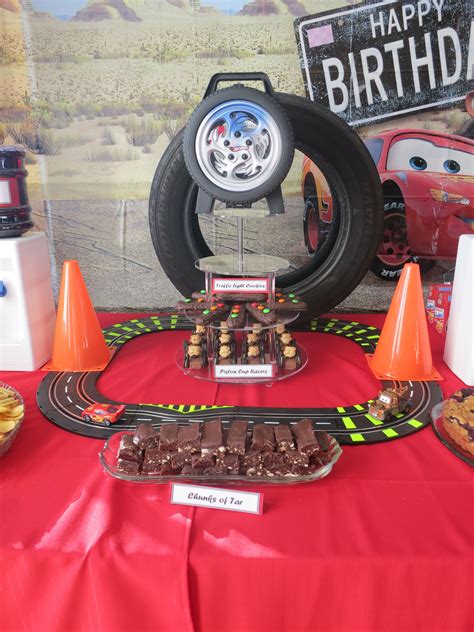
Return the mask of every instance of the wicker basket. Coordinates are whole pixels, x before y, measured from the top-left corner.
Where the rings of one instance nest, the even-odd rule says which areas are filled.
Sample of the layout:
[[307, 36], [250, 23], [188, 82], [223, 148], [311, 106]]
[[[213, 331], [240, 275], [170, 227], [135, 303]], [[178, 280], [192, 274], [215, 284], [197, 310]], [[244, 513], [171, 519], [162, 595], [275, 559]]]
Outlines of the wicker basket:
[[[24, 417], [24, 411], [23, 414], [19, 419], [15, 426], [11, 431], [4, 433], [0, 433], [0, 456], [3, 456], [10, 448], [20, 430]], [[0, 382], [0, 387], [7, 389], [13, 393], [18, 400], [19, 404], [24, 405], [24, 401], [21, 395], [12, 387], [6, 383]], [[1, 414], [0, 417], [1, 420]]]

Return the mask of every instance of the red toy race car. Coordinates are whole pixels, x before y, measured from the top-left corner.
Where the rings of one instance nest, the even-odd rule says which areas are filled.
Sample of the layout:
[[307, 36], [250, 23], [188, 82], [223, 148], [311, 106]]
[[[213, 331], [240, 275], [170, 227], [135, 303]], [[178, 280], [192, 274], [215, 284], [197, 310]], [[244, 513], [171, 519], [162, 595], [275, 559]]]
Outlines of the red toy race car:
[[[385, 221], [383, 239], [377, 256], [372, 265], [372, 271], [382, 279], [397, 279], [405, 263], [420, 258], [422, 270], [426, 270], [433, 266], [436, 259], [455, 259], [459, 237], [464, 234], [473, 234], [474, 227], [474, 141], [466, 137], [419, 129], [394, 129], [368, 138], [364, 141], [378, 168], [385, 196]], [[334, 213], [330, 188], [321, 171], [306, 157], [303, 164], [302, 185], [305, 201], [304, 230], [306, 247], [310, 254], [315, 253], [322, 245], [330, 229]]]
[[125, 405], [115, 405], [104, 403], [98, 403], [88, 406], [82, 413], [82, 417], [84, 421], [91, 422], [100, 423], [108, 426], [117, 422], [126, 409]]

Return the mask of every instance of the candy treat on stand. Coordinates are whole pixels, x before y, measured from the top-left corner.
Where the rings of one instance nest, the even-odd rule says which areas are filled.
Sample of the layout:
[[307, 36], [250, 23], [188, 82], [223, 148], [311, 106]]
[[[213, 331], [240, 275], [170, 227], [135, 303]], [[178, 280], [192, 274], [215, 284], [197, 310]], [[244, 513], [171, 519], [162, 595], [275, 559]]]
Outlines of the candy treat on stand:
[[459, 240], [452, 294], [451, 305], [448, 323], [444, 353], [444, 360], [451, 370], [468, 386], [474, 386], [474, 235], [462, 235]]
[[274, 310], [297, 311], [305, 311], [307, 308], [307, 304], [299, 299], [294, 293], [284, 294], [278, 291], [275, 295], [275, 300], [272, 306]]
[[204, 342], [201, 341], [200, 344], [192, 344], [189, 340], [185, 340], [183, 344], [184, 354], [183, 366], [186, 368], [195, 369], [200, 369], [208, 366], [208, 359], [207, 348]]
[[289, 371], [299, 368], [301, 360], [298, 348], [294, 339], [290, 332], [286, 331], [277, 337], [277, 359], [279, 366]]
[[[101, 454], [101, 460], [107, 472], [115, 476], [145, 481], [166, 482], [168, 477], [201, 480], [224, 480], [230, 478], [244, 482], [257, 479], [261, 482], [303, 482], [327, 475], [341, 453], [338, 443], [324, 432], [315, 432], [309, 419], [300, 420], [293, 427], [283, 424], [250, 424], [243, 420], [233, 420], [226, 435], [224, 436], [221, 419], [217, 418], [206, 422], [181, 425], [165, 424], [158, 433], [148, 422], [138, 425], [134, 433], [123, 433], [112, 435]], [[172, 436], [172, 441], [164, 440], [163, 434]]]
[[265, 326], [269, 326], [277, 322], [277, 316], [276, 311], [263, 302], [264, 303], [251, 302], [253, 303], [246, 303], [246, 309], [249, 314], [258, 322]]
[[433, 365], [419, 268], [418, 264], [408, 263], [404, 267], [398, 283], [374, 354], [366, 356], [370, 367], [375, 376], [380, 379], [388, 379], [419, 381], [430, 380], [443, 380], [442, 376], [437, 372]]
[[223, 321], [220, 328], [213, 330], [212, 334], [213, 340], [213, 345], [214, 353], [216, 353], [219, 347], [223, 345], [230, 345], [235, 344], [235, 332], [229, 329], [226, 324], [226, 321]]
[[[230, 341], [226, 342], [222, 342], [218, 339], [215, 349], [214, 360], [216, 364], [225, 365], [232, 365], [236, 364], [237, 360], [236, 351], [236, 346], [235, 339], [231, 339]], [[225, 338], [230, 337], [229, 334], [222, 334], [219, 338]]]
[[232, 305], [230, 313], [226, 321], [226, 324], [229, 329], [240, 329], [245, 326], [247, 315], [245, 306], [241, 304]]
[[109, 362], [113, 354], [113, 350], [107, 346], [97, 316], [90, 298], [77, 261], [64, 261], [59, 298], [52, 356], [51, 361], [42, 368], [48, 371], [68, 371], [72, 372], [95, 371], [103, 370]]
[[242, 344], [241, 359], [242, 364], [264, 364], [266, 360], [265, 343], [263, 336], [260, 336], [253, 332], [244, 333]]

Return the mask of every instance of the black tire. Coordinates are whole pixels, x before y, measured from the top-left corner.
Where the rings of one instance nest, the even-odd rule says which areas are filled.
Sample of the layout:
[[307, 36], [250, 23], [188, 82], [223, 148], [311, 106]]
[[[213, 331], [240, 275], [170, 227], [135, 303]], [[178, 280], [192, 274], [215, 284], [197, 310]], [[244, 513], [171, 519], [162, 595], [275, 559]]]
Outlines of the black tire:
[[[381, 237], [383, 221], [383, 196], [379, 176], [368, 150], [355, 132], [328, 109], [301, 97], [279, 93], [279, 101], [289, 117], [295, 137], [295, 146], [319, 166], [331, 185], [338, 204], [339, 214], [338, 228], [333, 247], [324, 259], [320, 262], [317, 255], [299, 269], [276, 278], [278, 286], [298, 294], [309, 305], [303, 319], [309, 319], [330, 310], [348, 296], [364, 276], [375, 256]], [[204, 285], [203, 274], [194, 267], [196, 259], [212, 254], [203, 237], [194, 211], [197, 189], [187, 171], [183, 157], [181, 132], [170, 144], [158, 165], [151, 188], [149, 211], [150, 230], [156, 253], [165, 272], [180, 292], [187, 296]]]
[[[405, 263], [417, 263], [420, 267], [421, 274], [428, 272], [436, 263], [434, 260], [424, 259], [411, 254], [408, 256], [403, 256], [400, 263], [390, 263], [387, 257], [378, 254], [373, 261], [371, 265], [371, 271], [379, 278], [386, 281], [397, 281], [401, 274]], [[405, 225], [405, 235], [406, 233], [405, 210], [405, 204], [403, 200], [399, 198], [390, 198], [386, 197], [384, 201], [384, 228], [391, 222], [398, 218], [401, 226]], [[382, 238], [385, 239], [385, 232]], [[409, 246], [407, 242], [404, 246]]]
[[[183, 138], [183, 151], [187, 169], [196, 184], [212, 197], [228, 203], [236, 203], [245, 204], [254, 202], [268, 195], [278, 187], [287, 175], [293, 161], [294, 145], [292, 129], [285, 111], [276, 100], [264, 92], [251, 88], [240, 86], [235, 86], [219, 90], [206, 98], [198, 105], [192, 114], [186, 126]], [[232, 191], [221, 187], [212, 182], [202, 170], [196, 155], [195, 142], [198, 131], [205, 117], [221, 103], [242, 100], [254, 103], [263, 108], [272, 116], [276, 123], [282, 140], [282, 150], [276, 166], [268, 179], [259, 186], [243, 191]]]
[[83, 418], [83, 420], [87, 422], [91, 422], [91, 417], [88, 415], [84, 415]]
[[107, 428], [108, 427], [111, 425], [111, 422], [108, 420], [104, 420], [104, 424]]

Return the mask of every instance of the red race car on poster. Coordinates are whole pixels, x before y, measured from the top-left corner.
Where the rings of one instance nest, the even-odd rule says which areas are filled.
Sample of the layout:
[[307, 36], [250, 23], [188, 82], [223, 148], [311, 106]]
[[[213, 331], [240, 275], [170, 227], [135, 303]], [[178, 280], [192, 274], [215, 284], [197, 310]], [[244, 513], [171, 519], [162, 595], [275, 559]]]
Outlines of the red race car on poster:
[[[394, 129], [368, 138], [364, 141], [378, 168], [385, 196], [385, 219], [383, 239], [377, 256], [372, 265], [372, 271], [382, 279], [397, 279], [406, 261], [418, 261], [425, 271], [434, 265], [436, 259], [455, 259], [460, 235], [474, 233], [474, 141], [461, 136], [419, 129]], [[317, 166], [306, 157], [303, 163], [302, 186], [305, 200], [304, 229], [306, 247], [310, 254], [317, 252], [326, 239], [337, 211], [337, 202], [332, 198], [330, 186]]]
[[126, 409], [125, 405], [115, 405], [104, 403], [97, 403], [89, 406], [82, 413], [82, 418], [88, 422], [100, 423], [108, 426], [117, 422]]

